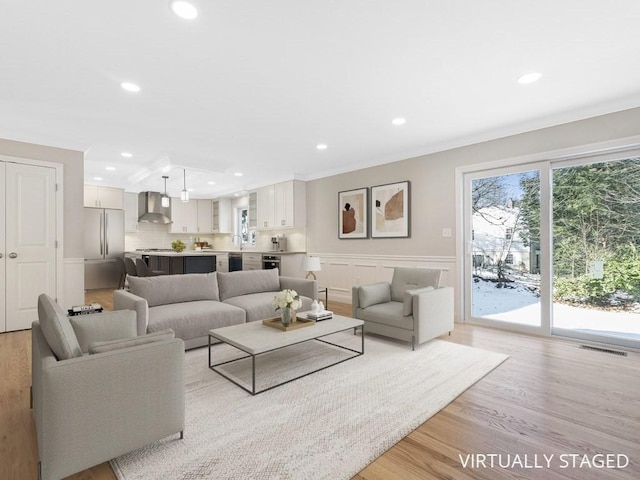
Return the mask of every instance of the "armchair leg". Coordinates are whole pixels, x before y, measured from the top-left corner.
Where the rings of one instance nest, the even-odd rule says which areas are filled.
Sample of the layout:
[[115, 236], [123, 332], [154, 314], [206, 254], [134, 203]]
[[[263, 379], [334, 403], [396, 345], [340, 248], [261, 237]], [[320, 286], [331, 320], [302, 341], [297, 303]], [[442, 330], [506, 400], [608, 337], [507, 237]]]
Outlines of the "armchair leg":
[[30, 409], [33, 409], [33, 388], [34, 387], [30, 386]]
[[37, 466], [37, 478], [38, 480], [42, 480], [42, 466], [40, 461], [38, 461]]
[[412, 336], [412, 351], [415, 351], [415, 338], [416, 337]]
[[183, 440], [184, 438], [184, 431], [181, 431], [180, 434], [180, 439]]

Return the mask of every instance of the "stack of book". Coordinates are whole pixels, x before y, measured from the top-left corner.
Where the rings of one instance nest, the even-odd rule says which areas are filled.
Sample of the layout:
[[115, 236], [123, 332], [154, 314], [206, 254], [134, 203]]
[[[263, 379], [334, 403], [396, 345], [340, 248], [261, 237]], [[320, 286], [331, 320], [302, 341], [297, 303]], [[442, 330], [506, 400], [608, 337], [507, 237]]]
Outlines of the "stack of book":
[[316, 321], [320, 321], [332, 318], [334, 312], [326, 310], [322, 310], [324, 311], [314, 312], [310, 311], [306, 313], [306, 317], [310, 319], [312, 319]]
[[103, 307], [98, 303], [91, 303], [93, 304], [72, 306], [72, 308], [68, 310], [68, 316], [84, 315], [94, 313], [99, 313], [103, 311]]

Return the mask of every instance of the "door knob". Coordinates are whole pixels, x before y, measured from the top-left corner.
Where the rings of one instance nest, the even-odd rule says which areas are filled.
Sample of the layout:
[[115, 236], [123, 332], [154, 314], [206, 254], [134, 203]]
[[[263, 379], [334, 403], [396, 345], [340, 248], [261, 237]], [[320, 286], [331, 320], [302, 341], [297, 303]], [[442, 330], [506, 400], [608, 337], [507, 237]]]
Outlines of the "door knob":
[[17, 258], [18, 255], [16, 254], [18, 253], [12, 252], [10, 253], [9, 254], [9, 258]]

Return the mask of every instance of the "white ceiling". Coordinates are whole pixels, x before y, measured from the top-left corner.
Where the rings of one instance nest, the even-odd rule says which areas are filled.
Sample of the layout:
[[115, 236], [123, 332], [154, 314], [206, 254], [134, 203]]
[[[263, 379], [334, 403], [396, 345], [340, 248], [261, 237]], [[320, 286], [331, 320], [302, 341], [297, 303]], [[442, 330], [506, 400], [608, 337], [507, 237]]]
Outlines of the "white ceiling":
[[[178, 195], [183, 183], [182, 168], [186, 168], [187, 183], [194, 197], [213, 197], [292, 178], [312, 179], [640, 105], [640, 3], [636, 0], [482, 0], [302, 0], [194, 0], [200, 17], [188, 22], [171, 13], [168, 0], [63, 0], [0, 0], [0, 137], [86, 151], [85, 182], [124, 187], [130, 191], [163, 190], [162, 174], [169, 172], [168, 193]], [[522, 86], [516, 79], [533, 70], [544, 74], [539, 82]], [[119, 84], [129, 80], [142, 86], [138, 94], [124, 92]], [[403, 127], [390, 124], [394, 117], [407, 118]], [[130, 160], [119, 156], [124, 150], [135, 155]], [[328, 144], [328, 150], [316, 150], [317, 143]]]

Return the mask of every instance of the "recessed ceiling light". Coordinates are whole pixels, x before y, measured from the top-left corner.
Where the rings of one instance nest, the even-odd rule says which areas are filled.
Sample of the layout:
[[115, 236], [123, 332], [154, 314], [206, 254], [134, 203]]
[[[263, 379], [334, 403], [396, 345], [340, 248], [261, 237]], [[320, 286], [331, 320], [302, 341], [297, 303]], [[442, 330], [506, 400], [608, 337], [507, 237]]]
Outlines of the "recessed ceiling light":
[[214, 185], [217, 184], [213, 181], [206, 182], [210, 185]]
[[319, 150], [325, 150], [329, 147], [325, 144], [319, 144], [315, 147]]
[[115, 171], [116, 169], [117, 168], [110, 166], [105, 167], [106, 170], [111, 171]]
[[194, 192], [194, 189], [192, 188], [186, 189], [190, 192]]
[[140, 91], [140, 87], [136, 84], [129, 82], [123, 82], [119, 85], [126, 91], [136, 93]]
[[533, 83], [537, 81], [541, 78], [542, 74], [538, 72], [532, 72], [522, 76], [518, 79], [518, 83], [523, 84], [528, 84]]
[[240, 194], [239, 193], [235, 193], [234, 195], [235, 197], [239, 197]]
[[239, 177], [243, 176], [243, 173], [239, 172], [235, 172], [234, 175], [235, 176]]
[[133, 155], [131, 153], [127, 152], [122, 152], [121, 155], [122, 157], [129, 158], [133, 157]]
[[398, 126], [403, 125], [406, 123], [406, 119], [404, 118], [399, 117], [393, 119], [392, 122], [393, 125], [397, 125]]
[[104, 179], [101, 177], [93, 177], [93, 180], [97, 181], [101, 181]]
[[198, 12], [194, 5], [186, 1], [180, 0], [176, 0], [171, 2], [171, 8], [174, 13], [178, 16], [184, 19], [190, 20], [194, 19], [198, 16]]

